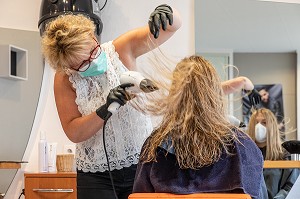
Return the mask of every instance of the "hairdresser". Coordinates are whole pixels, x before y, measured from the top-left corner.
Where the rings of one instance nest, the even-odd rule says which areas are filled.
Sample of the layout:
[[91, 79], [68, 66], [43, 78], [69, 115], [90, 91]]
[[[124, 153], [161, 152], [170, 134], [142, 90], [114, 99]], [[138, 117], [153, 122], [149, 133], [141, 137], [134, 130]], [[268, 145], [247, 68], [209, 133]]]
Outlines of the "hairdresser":
[[[181, 20], [176, 10], [168, 5], [164, 4], [156, 7], [149, 17], [148, 25], [128, 32], [111, 41], [101, 44], [94, 33], [96, 28], [91, 19], [83, 15], [66, 14], [58, 17], [46, 25], [46, 29], [42, 37], [42, 49], [45, 59], [55, 71], [54, 90], [56, 106], [63, 129], [68, 138], [76, 144], [77, 190], [79, 199], [99, 199], [113, 199], [117, 197], [121, 199], [127, 199], [132, 190], [136, 166], [143, 141], [152, 132], [152, 126], [150, 118], [139, 112], [126, 102], [130, 99], [126, 93], [125, 88], [133, 85], [129, 84], [120, 85], [119, 75], [128, 70], [134, 70], [137, 58], [159, 46], [170, 38], [181, 27]], [[111, 116], [107, 109], [112, 102], [118, 102], [121, 106], [117, 113]], [[103, 141], [103, 126], [107, 119], [105, 131], [105, 147]], [[114, 186], [112, 186], [110, 174], [113, 180]], [[106, 157], [107, 153], [109, 160], [109, 166]]]

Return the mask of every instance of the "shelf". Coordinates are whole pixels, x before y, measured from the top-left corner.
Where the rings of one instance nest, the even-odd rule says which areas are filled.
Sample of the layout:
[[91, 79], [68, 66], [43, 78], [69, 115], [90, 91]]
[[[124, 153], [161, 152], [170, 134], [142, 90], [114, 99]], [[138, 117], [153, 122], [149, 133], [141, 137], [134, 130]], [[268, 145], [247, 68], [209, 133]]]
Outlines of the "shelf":
[[0, 45], [0, 77], [16, 80], [27, 80], [28, 78], [28, 51], [19, 47], [13, 45], [7, 44], [9, 45]]
[[21, 164], [24, 163], [29, 163], [26, 161], [20, 161], [22, 162], [16, 161], [0, 161], [0, 169], [19, 169], [21, 168]]
[[20, 169], [21, 167], [21, 163], [6, 162], [0, 162], [0, 169]]

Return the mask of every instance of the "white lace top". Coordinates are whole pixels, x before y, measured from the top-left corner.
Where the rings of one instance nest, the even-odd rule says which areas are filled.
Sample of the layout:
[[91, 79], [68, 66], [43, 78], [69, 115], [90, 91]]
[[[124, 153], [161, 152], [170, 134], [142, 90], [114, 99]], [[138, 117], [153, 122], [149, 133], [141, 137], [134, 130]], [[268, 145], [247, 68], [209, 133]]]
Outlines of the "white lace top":
[[[111, 170], [127, 167], [138, 163], [139, 154], [143, 143], [152, 131], [152, 126], [150, 117], [139, 112], [128, 103], [124, 106], [120, 107], [117, 113], [113, 114], [106, 124], [105, 133], [105, 141]], [[101, 45], [102, 50], [106, 51], [107, 57], [108, 70], [103, 74], [98, 76], [82, 78], [77, 72], [67, 71], [69, 79], [76, 91], [77, 96], [76, 101], [79, 110], [82, 115], [87, 115], [93, 112], [106, 102], [106, 98], [110, 90], [120, 84], [119, 79], [120, 74], [128, 70], [119, 59], [119, 57], [111, 41]], [[102, 127], [94, 136], [87, 140], [76, 145], [76, 159], [77, 169], [82, 170], [85, 172], [95, 172], [108, 170], [108, 167], [103, 144], [103, 131]]]

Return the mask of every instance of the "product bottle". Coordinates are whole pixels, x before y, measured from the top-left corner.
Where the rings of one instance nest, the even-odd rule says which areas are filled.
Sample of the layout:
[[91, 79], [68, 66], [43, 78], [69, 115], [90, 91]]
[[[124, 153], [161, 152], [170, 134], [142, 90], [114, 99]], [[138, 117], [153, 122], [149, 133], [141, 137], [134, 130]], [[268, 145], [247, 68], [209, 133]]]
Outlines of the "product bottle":
[[39, 146], [39, 152], [38, 156], [39, 162], [39, 172], [48, 172], [48, 145], [46, 140], [46, 136], [44, 131], [41, 131], [40, 134], [40, 138], [38, 148]]
[[56, 155], [57, 155], [56, 153], [57, 143], [55, 142], [51, 143], [48, 143], [48, 152], [49, 150], [48, 156], [49, 154], [48, 159], [48, 171], [51, 172], [56, 172]]

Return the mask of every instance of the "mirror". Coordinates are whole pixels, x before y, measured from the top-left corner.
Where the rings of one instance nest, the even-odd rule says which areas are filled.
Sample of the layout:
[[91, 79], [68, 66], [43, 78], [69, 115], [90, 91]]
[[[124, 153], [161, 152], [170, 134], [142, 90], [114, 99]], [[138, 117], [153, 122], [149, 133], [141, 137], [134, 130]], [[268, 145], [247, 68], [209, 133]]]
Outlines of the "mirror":
[[[0, 135], [1, 139], [0, 150], [0, 162], [5, 161], [22, 161], [32, 128], [38, 102], [42, 81], [44, 66], [40, 48], [40, 39], [39, 32], [35, 31], [15, 30], [17, 29], [0, 28], [0, 46], [12, 45], [21, 49], [27, 50], [27, 65], [28, 63], [27, 79], [10, 78], [0, 77], [0, 109], [2, 114], [0, 114], [0, 124], [1, 128]], [[17, 171], [17, 169], [0, 169], [0, 194], [5, 194]], [[17, 77], [21, 69], [19, 71], [18, 64], [22, 55], [16, 54], [10, 57], [2, 51], [0, 51], [0, 60], [9, 59], [12, 66], [15, 60], [17, 69]], [[9, 66], [5, 64], [0, 66], [2, 69]]]
[[[229, 61], [219, 65], [230, 64], [235, 65], [238, 69], [229, 74], [229, 78], [238, 75], [247, 76], [255, 85], [266, 84], [282, 84], [284, 111], [287, 132], [297, 128], [297, 115], [296, 111], [297, 95], [296, 85], [297, 63], [297, 51], [300, 46], [300, 26], [297, 25], [300, 20], [300, 4], [250, 0], [197, 0], [195, 3], [195, 45], [196, 53], [201, 54], [209, 54], [209, 56], [220, 54], [227, 57]], [[242, 101], [233, 102], [232, 113], [241, 120], [243, 120], [242, 111]], [[287, 139], [297, 139], [297, 132], [287, 133]]]
[[[297, 52], [300, 47], [300, 26], [298, 25], [300, 20], [300, 4], [272, 2], [251, 0], [195, 0], [195, 45], [196, 53], [202, 55], [211, 61], [215, 66], [219, 68], [218, 72], [223, 70], [222, 67], [227, 64], [233, 64], [239, 70], [229, 71], [228, 76], [229, 79], [238, 75], [247, 77], [252, 81], [254, 85], [277, 84], [282, 86], [282, 91], [283, 105], [286, 133], [293, 129], [297, 129], [297, 61], [298, 57]], [[234, 95], [230, 100], [229, 112], [234, 115], [243, 122], [243, 106], [240, 93]], [[297, 132], [293, 132], [285, 135], [287, 140], [297, 139]], [[236, 101], [232, 98], [240, 99]]]

